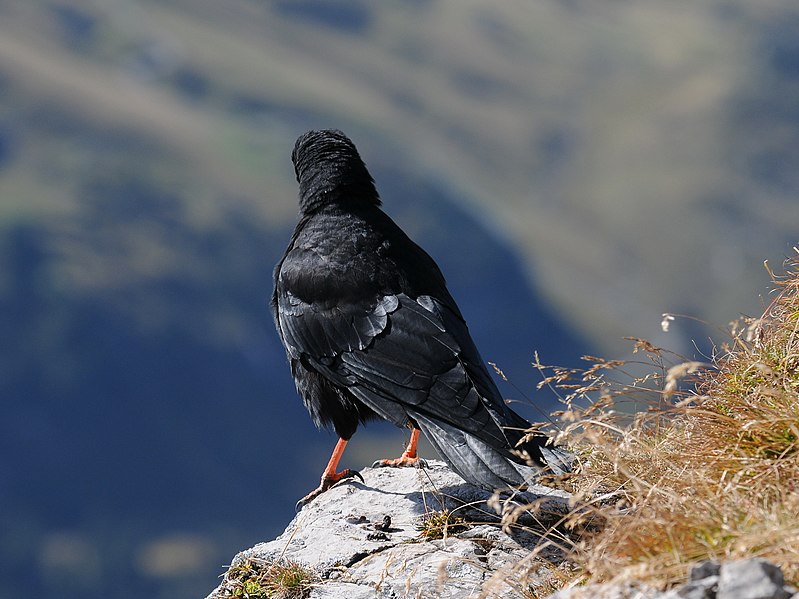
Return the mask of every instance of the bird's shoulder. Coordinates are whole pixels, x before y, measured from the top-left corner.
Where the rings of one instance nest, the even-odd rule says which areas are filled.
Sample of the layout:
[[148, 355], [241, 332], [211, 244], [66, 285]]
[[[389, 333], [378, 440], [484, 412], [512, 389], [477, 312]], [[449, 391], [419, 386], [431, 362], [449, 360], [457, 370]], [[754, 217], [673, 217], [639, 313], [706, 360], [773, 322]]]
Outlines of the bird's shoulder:
[[278, 293], [289, 293], [308, 303], [334, 303], [361, 298], [374, 297], [379, 291], [381, 286], [391, 286], [390, 267], [385, 261], [384, 235], [364, 218], [334, 210], [326, 210], [301, 220], [284, 255], [275, 272], [275, 286]]
[[343, 301], [359, 302], [390, 294], [404, 293], [412, 297], [430, 294], [447, 302], [449, 297], [444, 278], [434, 260], [406, 235], [399, 226], [377, 207], [365, 207], [359, 210], [342, 210], [331, 207], [300, 220], [285, 255], [275, 270], [275, 286], [278, 292], [287, 292], [307, 302], [339, 303]]

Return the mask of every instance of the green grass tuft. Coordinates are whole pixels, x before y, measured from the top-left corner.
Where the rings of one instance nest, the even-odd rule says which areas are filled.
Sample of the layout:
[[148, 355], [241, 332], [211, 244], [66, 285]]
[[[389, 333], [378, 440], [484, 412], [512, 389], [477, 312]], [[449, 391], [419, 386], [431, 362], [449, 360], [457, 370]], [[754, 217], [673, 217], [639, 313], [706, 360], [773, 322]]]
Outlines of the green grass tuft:
[[456, 516], [448, 509], [428, 511], [420, 517], [417, 523], [417, 527], [420, 532], [420, 538], [426, 541], [439, 539], [443, 539], [467, 530], [470, 526], [466, 519], [460, 516]]
[[273, 562], [266, 562], [253, 558], [249, 558], [236, 565], [230, 567], [224, 576], [223, 584], [216, 594], [214, 599], [304, 599], [309, 596], [312, 586], [317, 581], [317, 576], [308, 568], [291, 560], [283, 559]]

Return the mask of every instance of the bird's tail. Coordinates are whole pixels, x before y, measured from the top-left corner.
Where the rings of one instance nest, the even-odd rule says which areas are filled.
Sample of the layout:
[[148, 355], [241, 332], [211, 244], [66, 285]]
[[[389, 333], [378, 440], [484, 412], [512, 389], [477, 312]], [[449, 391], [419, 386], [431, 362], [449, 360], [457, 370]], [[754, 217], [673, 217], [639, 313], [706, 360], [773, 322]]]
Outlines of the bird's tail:
[[559, 475], [565, 474], [572, 471], [575, 458], [574, 454], [563, 447], [554, 446], [541, 446], [540, 448], [542, 457], [552, 474]]
[[414, 415], [415, 420], [440, 455], [455, 472], [468, 482], [488, 490], [519, 486], [531, 483], [544, 471], [560, 474], [569, 471], [573, 457], [568, 451], [559, 447], [545, 446], [545, 437], [536, 437], [526, 443], [524, 447], [534, 460], [542, 462], [540, 466], [530, 466], [525, 464], [508, 450], [498, 450], [472, 435], [443, 422], [420, 415]]
[[551, 474], [560, 475], [571, 471], [575, 458], [574, 454], [563, 447], [552, 445], [548, 437], [540, 433], [528, 436], [525, 429], [529, 427], [528, 423], [514, 413], [519, 421], [515, 428], [505, 430], [510, 444], [519, 451], [527, 453], [531, 461], [538, 465]]

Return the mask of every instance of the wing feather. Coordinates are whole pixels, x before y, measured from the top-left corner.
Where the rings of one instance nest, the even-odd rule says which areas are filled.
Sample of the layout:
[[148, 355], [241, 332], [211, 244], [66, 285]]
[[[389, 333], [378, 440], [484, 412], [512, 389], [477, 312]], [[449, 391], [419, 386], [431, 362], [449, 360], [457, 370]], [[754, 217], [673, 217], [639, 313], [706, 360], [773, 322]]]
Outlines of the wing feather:
[[337, 384], [343, 386], [381, 416], [401, 425], [418, 415], [457, 427], [499, 447], [509, 447], [509, 441], [501, 425], [506, 407], [484, 366], [459, 315], [428, 295], [416, 299], [401, 294], [381, 297], [370, 304], [349, 303], [326, 309], [301, 302], [290, 296], [286, 299], [287, 310], [280, 309], [280, 325], [289, 351], [303, 356], [315, 368]]

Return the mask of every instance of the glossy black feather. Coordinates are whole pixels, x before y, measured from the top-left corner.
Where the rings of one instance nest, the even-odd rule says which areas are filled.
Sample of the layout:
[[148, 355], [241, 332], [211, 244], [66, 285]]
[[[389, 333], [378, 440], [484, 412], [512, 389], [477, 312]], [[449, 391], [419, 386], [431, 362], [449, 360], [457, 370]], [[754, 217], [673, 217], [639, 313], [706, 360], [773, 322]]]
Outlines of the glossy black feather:
[[[288, 356], [299, 393], [317, 425], [332, 425], [341, 437], [348, 440], [359, 424], [377, 415], [402, 427], [410, 423], [421, 428], [450, 465], [468, 481], [488, 487], [522, 483], [528, 472], [512, 450], [529, 424], [505, 404], [479, 355], [462, 316], [436, 263], [380, 209], [380, 201], [372, 179], [351, 141], [338, 131], [312, 131], [299, 138], [292, 155], [300, 190], [300, 219], [287, 250], [274, 271], [273, 315]], [[543, 466], [543, 438], [536, 438], [523, 447]]]

